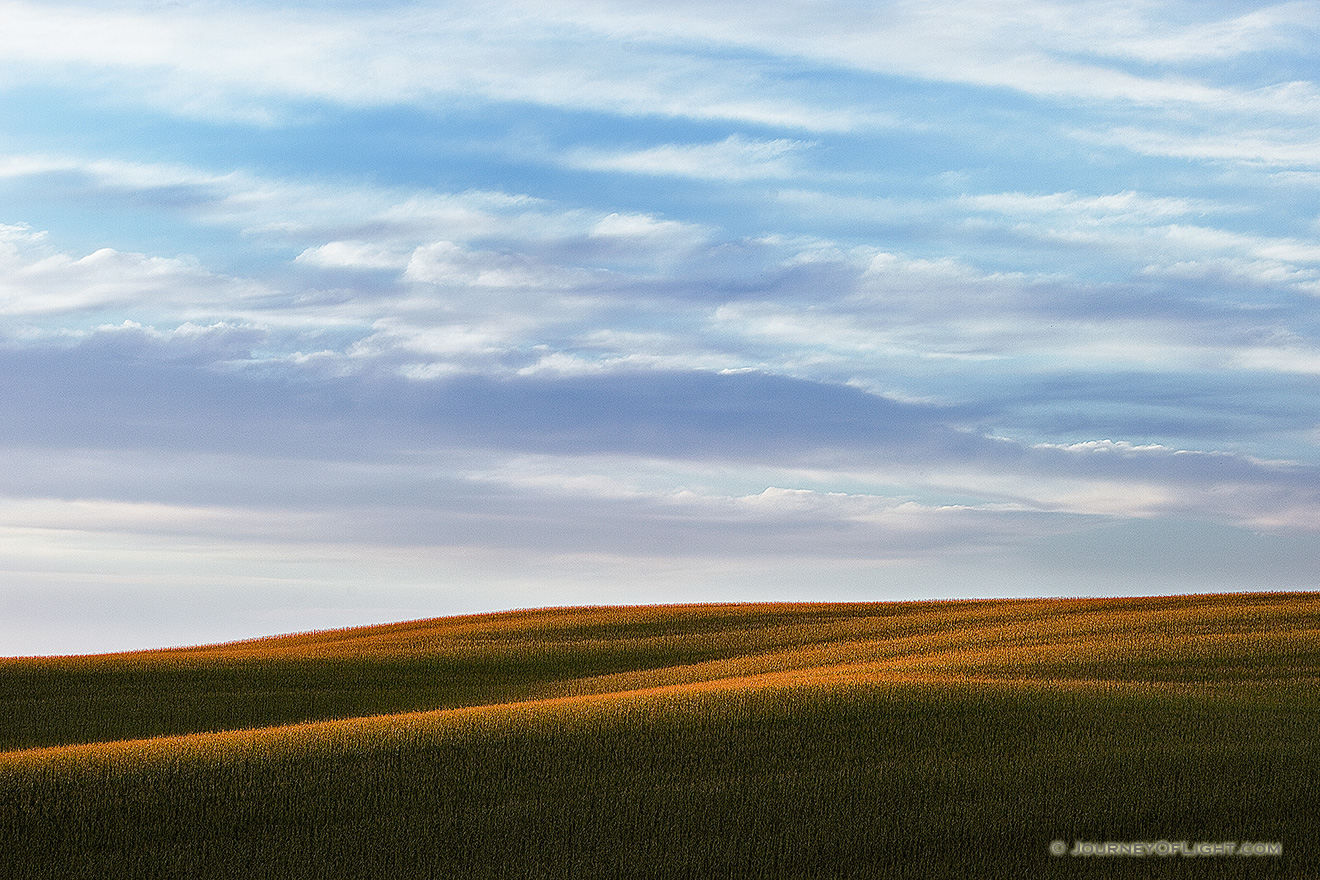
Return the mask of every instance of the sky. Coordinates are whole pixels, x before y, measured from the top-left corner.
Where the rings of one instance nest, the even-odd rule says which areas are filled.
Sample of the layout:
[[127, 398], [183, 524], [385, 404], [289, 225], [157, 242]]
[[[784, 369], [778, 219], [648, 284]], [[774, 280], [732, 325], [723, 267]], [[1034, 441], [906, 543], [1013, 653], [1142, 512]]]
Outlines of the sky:
[[0, 2], [0, 655], [79, 653], [187, 644], [452, 614], [552, 605], [1161, 594], [1320, 588], [1320, 6], [1313, 3], [997, 0], [917, 2], [419, 2]]

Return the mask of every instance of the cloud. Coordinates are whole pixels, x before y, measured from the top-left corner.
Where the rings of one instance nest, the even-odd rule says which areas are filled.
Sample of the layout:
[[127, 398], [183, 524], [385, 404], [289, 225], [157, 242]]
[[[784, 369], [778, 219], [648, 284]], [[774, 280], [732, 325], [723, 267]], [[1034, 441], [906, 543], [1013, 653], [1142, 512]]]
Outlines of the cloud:
[[[1285, 47], [1305, 51], [1297, 28], [1315, 29], [1317, 16], [1302, 3], [1232, 18], [1207, 20], [1207, 10], [1188, 4], [1116, 9], [1030, 0], [989, 6], [964, 0], [937, 5], [891, 1], [833, 16], [828, 5], [727, 3], [714, 11], [689, 2], [660, 12], [641, 3], [590, 3], [537, 10], [550, 19], [590, 27], [612, 38], [736, 46], [785, 58], [799, 58], [849, 69], [1013, 89], [1044, 96], [1126, 101], [1142, 104], [1172, 103], [1212, 106], [1236, 101], [1234, 91], [1161, 74], [1142, 75], [1103, 64], [1118, 55], [1171, 64], [1208, 57], [1225, 58]], [[1292, 109], [1286, 99], [1279, 109]]]
[[1140, 225], [1181, 217], [1232, 212], [1233, 208], [1207, 199], [1191, 199], [1179, 197], [1155, 196], [1130, 190], [1106, 195], [1087, 195], [1074, 192], [1050, 193], [1000, 193], [962, 196], [957, 201], [974, 212], [984, 212], [1014, 217], [1057, 218], [1073, 223]]
[[171, 310], [178, 314], [194, 314], [217, 302], [234, 304], [266, 293], [260, 285], [213, 274], [191, 261], [120, 252], [109, 247], [78, 257], [56, 252], [44, 244], [44, 235], [24, 225], [0, 227], [0, 314], [17, 317], [96, 312], [112, 307], [139, 307], [154, 310]]
[[480, 95], [488, 100], [542, 103], [551, 106], [601, 109], [633, 115], [683, 116], [829, 129], [849, 128], [867, 114], [814, 107], [809, 98], [766, 97], [756, 69], [658, 46], [627, 46], [514, 9], [489, 8], [482, 17], [462, 8], [413, 6], [367, 11], [322, 10], [313, 18], [292, 10], [221, 7], [199, 4], [148, 13], [130, 8], [35, 5], [11, 0], [1, 6], [7, 24], [0, 51], [11, 63], [11, 77], [31, 77], [33, 69], [58, 70], [71, 77], [88, 70], [134, 79], [134, 94], [180, 113], [272, 123], [285, 115], [288, 102], [309, 99], [349, 105], [415, 104]]
[[[1130, 190], [1107, 194], [998, 192], [915, 202], [907, 215], [963, 235], [972, 219], [1038, 258], [1043, 242], [1059, 251], [1076, 270], [1103, 255], [1104, 284], [1065, 274], [988, 271], [955, 256], [918, 257], [869, 245], [844, 246], [827, 238], [775, 235], [733, 239], [717, 227], [636, 211], [591, 211], [521, 194], [479, 190], [451, 193], [311, 185], [190, 169], [61, 160], [106, 188], [184, 184], [205, 195], [188, 206], [200, 223], [228, 224], [264, 246], [296, 242], [291, 268], [313, 273], [270, 281], [210, 273], [197, 262], [107, 250], [84, 255], [58, 252], [30, 227], [8, 229], [3, 275], [10, 314], [57, 318], [65, 329], [96, 327], [114, 316], [156, 326], [222, 320], [280, 328], [263, 355], [274, 360], [316, 355], [327, 368], [355, 370], [387, 364], [411, 377], [551, 371], [562, 375], [624, 369], [759, 369], [801, 378], [845, 382], [912, 397], [965, 399], [968, 393], [930, 383], [939, 362], [999, 364], [976, 381], [1021, 370], [1189, 369], [1195, 366], [1295, 372], [1307, 345], [1306, 306], [1281, 294], [1294, 291], [1311, 299], [1320, 267], [1313, 239], [1244, 233], [1184, 220], [1241, 215], [1238, 205], [1221, 200], [1153, 195]], [[831, 198], [797, 189], [786, 201], [801, 210], [835, 211]], [[1244, 281], [1276, 298], [1243, 300]], [[880, 208], [902, 215], [902, 203], [883, 199]]]
[[650, 214], [613, 212], [592, 225], [588, 233], [588, 239], [608, 241], [614, 244], [640, 245], [682, 253], [708, 242], [713, 230], [694, 224], [659, 218]]
[[[586, 461], [593, 457], [670, 462], [669, 471], [712, 465], [763, 468], [808, 484], [776, 482], [774, 494], [724, 508], [756, 517], [770, 510], [806, 511], [817, 502], [837, 511], [869, 511], [819, 488], [820, 480], [906, 487], [945, 499], [935, 506], [980, 508], [987, 516], [1012, 510], [1110, 516], [1194, 515], [1271, 527], [1312, 528], [1320, 509], [1319, 480], [1309, 464], [1262, 461], [1235, 453], [1189, 450], [1117, 440], [1030, 444], [987, 436], [966, 427], [982, 415], [970, 408], [898, 402], [845, 386], [758, 374], [644, 371], [573, 375], [540, 374], [499, 380], [459, 375], [422, 381], [387, 372], [329, 373], [288, 360], [279, 368], [250, 359], [265, 335], [255, 328], [215, 325], [162, 334], [135, 327], [108, 328], [71, 346], [4, 351], [4, 372], [24, 379], [5, 388], [0, 403], [11, 416], [0, 433], [0, 442], [15, 447], [159, 450], [165, 454], [286, 458], [292, 461], [353, 463], [352, 468], [398, 467], [439, 454], [475, 460], [528, 455]], [[894, 497], [892, 493], [850, 490], [843, 495]], [[472, 490], [470, 503], [481, 506], [483, 494]], [[444, 480], [463, 480], [451, 468]]]
[[[1141, 17], [1141, 13], [1166, 12], [1196, 15], [1198, 11], [1186, 4], [1167, 4], [1164, 10], [1147, 10], [1137, 7], [1107, 9], [1104, 15], [1086, 21], [1087, 30], [1078, 29], [1073, 39], [1093, 52], [1154, 63], [1173, 64], [1204, 61], [1219, 61], [1253, 54], [1304, 49], [1308, 32], [1314, 32], [1320, 22], [1313, 7], [1306, 3], [1289, 2], [1249, 11], [1235, 17], [1208, 21], [1168, 21]], [[1054, 22], [1061, 25], [1065, 18], [1061, 16]]]
[[1029, 240], [1064, 243], [1080, 249], [1104, 249], [1110, 273], [1118, 277], [1225, 278], [1229, 284], [1247, 283], [1313, 292], [1320, 277], [1320, 241], [1246, 233], [1189, 222], [1210, 216], [1244, 214], [1248, 208], [1208, 200], [1151, 196], [1131, 191], [1103, 196], [1083, 196], [1073, 192], [1041, 194], [1006, 193], [963, 196], [957, 201], [971, 210], [965, 223], [971, 229], [1000, 226], [1006, 234]]
[[735, 134], [717, 143], [699, 144], [666, 144], [629, 152], [608, 153], [589, 150], [579, 150], [566, 156], [567, 163], [573, 167], [591, 170], [621, 172], [634, 174], [734, 181], [754, 179], [799, 177], [800, 172], [792, 157], [813, 145], [801, 141], [785, 139], [765, 140], [750, 140]]
[[566, 288], [588, 281], [588, 274], [540, 265], [520, 255], [502, 254], [486, 251], [469, 251], [449, 242], [442, 241], [420, 247], [411, 255], [404, 276], [408, 280], [447, 286], [460, 286], [490, 288]]
[[1320, 374], [1320, 347], [1298, 344], [1273, 347], [1263, 347], [1257, 348], [1245, 347], [1238, 350], [1233, 354], [1233, 365], [1248, 370], [1254, 370], [1312, 375]]
[[[1312, 124], [1299, 125], [1290, 121], [1288, 125], [1264, 130], [1252, 121], [1235, 125], [1226, 125], [1220, 120], [1213, 126], [1190, 128], [1181, 126], [1162, 129], [1139, 126], [1117, 126], [1104, 131], [1075, 132], [1075, 136], [1082, 140], [1118, 145], [1142, 155], [1209, 161], [1215, 163], [1238, 162], [1254, 166], [1302, 170], [1315, 169], [1320, 153], [1320, 131]], [[1304, 103], [1320, 110], [1320, 101], [1308, 88]]]
[[[962, 0], [933, 6], [893, 1], [839, 15], [827, 4], [722, 4], [719, 10], [687, 3], [661, 12], [643, 4], [614, 2], [546, 5], [510, 2], [484, 7], [482, 14], [448, 4], [365, 10], [323, 9], [314, 17], [289, 9], [191, 4], [148, 11], [130, 6], [4, 3], [6, 26], [0, 45], [11, 81], [31, 77], [133, 81], [114, 101], [130, 93], [180, 113], [235, 117], [268, 124], [297, 112], [291, 105], [308, 100], [355, 106], [412, 104], [418, 106], [470, 98], [642, 116], [718, 119], [820, 132], [889, 127], [902, 120], [874, 99], [852, 98], [792, 72], [828, 70], [838, 78], [885, 76], [1017, 91], [1047, 98], [1305, 117], [1314, 115], [1315, 98], [1294, 88], [1242, 89], [1194, 78], [1205, 60], [1251, 57], [1264, 65], [1273, 51], [1290, 58], [1304, 52], [1316, 18], [1305, 4], [1292, 4], [1226, 17], [1186, 4], [1113, 10], [1031, 0], [987, 7]], [[695, 172], [694, 158], [703, 147], [644, 148], [630, 155], [582, 154], [582, 160]], [[777, 173], [778, 139], [723, 147], [768, 151], [755, 158], [764, 173]], [[1155, 71], [1123, 69], [1126, 58], [1160, 66]]]
[[373, 270], [400, 270], [408, 265], [409, 255], [385, 245], [362, 241], [335, 241], [307, 248], [294, 259], [296, 263], [323, 268]]

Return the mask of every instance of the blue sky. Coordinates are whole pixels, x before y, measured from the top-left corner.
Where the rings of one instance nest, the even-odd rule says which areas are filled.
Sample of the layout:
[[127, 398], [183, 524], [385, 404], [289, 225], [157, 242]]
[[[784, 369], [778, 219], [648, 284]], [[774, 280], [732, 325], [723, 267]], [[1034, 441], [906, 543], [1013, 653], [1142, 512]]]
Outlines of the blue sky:
[[180, 644], [444, 614], [558, 604], [1170, 593], [1320, 587], [1320, 10], [1312, 3], [1165, 2], [423, 3], [0, 3], [0, 588], [0, 654], [59, 653]]

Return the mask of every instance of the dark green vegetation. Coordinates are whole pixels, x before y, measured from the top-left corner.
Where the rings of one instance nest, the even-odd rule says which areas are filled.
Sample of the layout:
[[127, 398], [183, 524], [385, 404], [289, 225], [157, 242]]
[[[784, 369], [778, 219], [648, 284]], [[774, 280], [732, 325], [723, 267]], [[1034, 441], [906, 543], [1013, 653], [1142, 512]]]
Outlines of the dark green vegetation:
[[[250, 731], [0, 753], [0, 877], [332, 877], [783, 877], [1313, 877], [1320, 873], [1320, 820], [1311, 804], [1320, 769], [1320, 596], [1294, 594], [1134, 600], [582, 609], [462, 618], [181, 651], [80, 659], [8, 661], [3, 669], [6, 704], [37, 706], [0, 717], [8, 742], [62, 744], [77, 738], [77, 707], [126, 704], [119, 721], [91, 721], [81, 729], [143, 734], [307, 720], [466, 703], [473, 708]], [[1282, 857], [1084, 859], [1049, 855], [1050, 841], [1280, 841]]]
[[82, 660], [0, 665], [0, 732], [0, 750], [257, 727], [300, 722], [516, 701], [546, 694], [550, 683], [609, 673], [671, 664], [676, 659], [656, 652], [623, 653], [603, 645], [570, 646], [532, 656], [510, 655], [318, 658], [224, 658], [140, 668], [137, 660], [113, 665]]

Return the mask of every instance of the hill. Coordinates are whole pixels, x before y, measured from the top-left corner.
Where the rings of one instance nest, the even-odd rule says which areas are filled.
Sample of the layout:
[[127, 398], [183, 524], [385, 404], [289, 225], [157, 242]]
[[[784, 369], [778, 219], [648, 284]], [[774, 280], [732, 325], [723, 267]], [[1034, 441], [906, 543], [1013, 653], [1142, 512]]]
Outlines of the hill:
[[[550, 609], [448, 618], [189, 648], [95, 656], [0, 659], [0, 877], [947, 877], [1120, 876], [1313, 876], [1320, 828], [1309, 804], [1320, 761], [1320, 595], [1279, 593], [1121, 599], [666, 606]], [[1051, 842], [1277, 843], [1282, 853], [1258, 856], [1051, 856]]]

